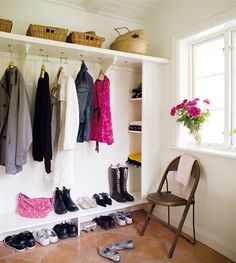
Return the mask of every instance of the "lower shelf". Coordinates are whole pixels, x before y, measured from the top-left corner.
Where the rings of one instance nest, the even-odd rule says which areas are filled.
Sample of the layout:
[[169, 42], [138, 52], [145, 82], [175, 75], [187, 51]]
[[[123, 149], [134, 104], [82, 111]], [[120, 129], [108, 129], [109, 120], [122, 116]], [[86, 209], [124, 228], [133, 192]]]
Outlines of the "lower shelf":
[[2, 214], [0, 220], [0, 240], [3, 240], [6, 236], [14, 233], [18, 233], [25, 230], [30, 230], [43, 227], [41, 226], [56, 224], [67, 220], [74, 219], [79, 219], [81, 222], [89, 220], [101, 214], [106, 214], [110, 213], [114, 211], [125, 209], [130, 209], [133, 207], [141, 205], [147, 202], [146, 200], [141, 200], [141, 196], [140, 192], [134, 192], [136, 193], [131, 193], [136, 199], [132, 202], [119, 203], [112, 199], [112, 205], [105, 207], [97, 206], [96, 208], [84, 209], [80, 209], [76, 212], [69, 212], [63, 215], [58, 215], [52, 212], [45, 218], [26, 218], [19, 216], [16, 212], [6, 214]]

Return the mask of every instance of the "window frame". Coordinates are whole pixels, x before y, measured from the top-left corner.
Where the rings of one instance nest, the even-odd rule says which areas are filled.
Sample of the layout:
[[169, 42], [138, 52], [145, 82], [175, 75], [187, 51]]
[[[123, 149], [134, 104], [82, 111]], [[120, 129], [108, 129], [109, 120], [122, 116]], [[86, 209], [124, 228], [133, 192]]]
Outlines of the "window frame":
[[[236, 49], [236, 22], [235, 25], [227, 28], [222, 28], [222, 27], [214, 32], [200, 36], [199, 33], [194, 35], [190, 37], [180, 39], [175, 41], [176, 53], [176, 59], [175, 63], [177, 68], [176, 73], [177, 88], [176, 96], [181, 102], [185, 97], [193, 98], [193, 51], [192, 47], [197, 44], [210, 41], [213, 39], [223, 36], [224, 42], [224, 95], [225, 93], [224, 102], [224, 144], [207, 143], [203, 144], [202, 147], [211, 149], [228, 150], [236, 151], [236, 135], [232, 135], [232, 129], [236, 127], [236, 77], [233, 73], [236, 69], [236, 51], [232, 52], [233, 47]], [[183, 139], [184, 137], [183, 132], [179, 127], [176, 138], [175, 144], [181, 147], [189, 147], [193, 146], [189, 144], [183, 144]], [[185, 57], [185, 64], [188, 64], [188, 69], [183, 70], [181, 65], [181, 61], [183, 61], [183, 57]], [[185, 83], [183, 89], [182, 89], [180, 84], [181, 80]], [[183, 81], [184, 76], [185, 74], [185, 81]]]

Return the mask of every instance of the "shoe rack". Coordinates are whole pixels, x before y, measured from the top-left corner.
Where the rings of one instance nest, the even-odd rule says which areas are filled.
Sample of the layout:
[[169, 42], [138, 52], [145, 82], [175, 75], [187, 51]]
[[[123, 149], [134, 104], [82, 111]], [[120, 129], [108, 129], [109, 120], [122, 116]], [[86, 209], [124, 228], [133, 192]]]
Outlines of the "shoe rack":
[[[71, 194], [74, 201], [81, 196], [87, 196], [91, 197], [96, 193], [105, 192], [109, 193], [108, 168], [111, 164], [125, 164], [129, 153], [136, 152], [142, 152], [142, 168], [129, 167], [128, 185], [127, 189], [135, 198], [134, 202], [118, 203], [114, 200], [111, 206], [82, 209], [76, 212], [69, 212], [63, 215], [58, 215], [52, 212], [45, 218], [37, 219], [21, 218], [15, 211], [18, 192], [26, 193], [29, 197], [51, 197], [55, 190], [49, 178], [45, 181], [44, 164], [32, 161], [31, 152], [28, 153], [27, 162], [22, 172], [16, 175], [5, 175], [5, 167], [0, 166], [0, 241], [9, 234], [18, 233], [24, 230], [33, 230], [65, 221], [70, 219], [77, 224], [103, 214], [107, 214], [119, 210], [134, 210], [146, 203], [146, 194], [155, 189], [157, 177], [156, 168], [158, 157], [155, 149], [160, 137], [158, 127], [162, 124], [158, 123], [160, 112], [158, 106], [161, 102], [160, 91], [165, 88], [165, 81], [164, 77], [165, 67], [168, 63], [167, 59], [128, 53], [43, 39], [8, 33], [0, 32], [0, 72], [2, 76], [9, 62], [10, 56], [7, 46], [11, 45], [13, 60], [25, 77], [29, 97], [34, 98], [36, 89], [35, 84], [38, 78], [42, 62], [41, 49], [48, 57], [45, 66], [49, 74], [51, 83], [60, 65], [60, 54], [64, 54], [68, 62], [65, 66], [68, 71], [74, 78], [80, 69], [81, 58], [84, 59], [91, 75], [95, 79], [98, 75], [101, 64], [108, 69], [107, 74], [110, 80], [110, 92], [114, 139], [114, 144], [110, 146], [101, 144], [99, 154], [95, 152], [95, 142], [77, 144], [74, 154], [73, 183]], [[142, 132], [128, 132], [128, 125], [131, 120], [142, 120]], [[131, 99], [131, 91], [139, 85], [142, 82], [142, 99]]]

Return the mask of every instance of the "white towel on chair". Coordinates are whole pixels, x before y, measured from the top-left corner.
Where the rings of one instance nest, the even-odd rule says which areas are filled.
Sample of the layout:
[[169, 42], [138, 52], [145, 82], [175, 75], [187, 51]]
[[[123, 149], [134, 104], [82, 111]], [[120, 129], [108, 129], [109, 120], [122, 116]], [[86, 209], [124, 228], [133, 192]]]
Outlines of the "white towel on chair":
[[182, 197], [186, 196], [186, 194], [190, 179], [191, 175], [192, 168], [195, 160], [196, 160], [195, 158], [189, 155], [185, 154], [184, 154], [182, 155], [181, 155], [177, 171], [176, 176], [176, 180], [179, 184], [180, 182], [180, 194]]

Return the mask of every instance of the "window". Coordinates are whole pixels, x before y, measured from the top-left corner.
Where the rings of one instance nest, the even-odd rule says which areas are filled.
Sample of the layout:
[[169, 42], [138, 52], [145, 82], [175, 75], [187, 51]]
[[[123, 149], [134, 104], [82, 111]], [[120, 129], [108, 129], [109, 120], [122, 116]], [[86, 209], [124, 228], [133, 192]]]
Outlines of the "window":
[[[236, 149], [236, 134], [232, 134], [232, 130], [236, 128], [236, 29], [230, 28], [230, 29], [218, 31], [219, 32], [201, 34], [179, 41], [178, 50], [178, 62], [179, 98], [180, 101], [186, 98], [198, 98], [203, 99], [207, 98], [211, 101], [210, 110], [211, 115], [208, 121], [204, 123], [202, 130], [202, 137], [203, 147], [209, 148], [232, 149]], [[185, 128], [180, 128], [179, 145], [191, 145], [194, 141], [188, 134]]]

